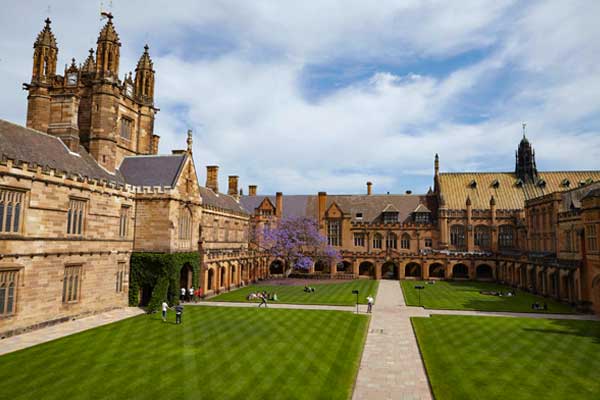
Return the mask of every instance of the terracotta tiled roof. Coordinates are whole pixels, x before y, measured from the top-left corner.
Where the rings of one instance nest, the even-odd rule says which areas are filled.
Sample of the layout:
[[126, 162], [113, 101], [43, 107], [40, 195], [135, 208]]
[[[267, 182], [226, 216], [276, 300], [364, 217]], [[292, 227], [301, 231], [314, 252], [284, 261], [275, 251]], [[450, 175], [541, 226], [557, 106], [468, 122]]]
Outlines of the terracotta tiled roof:
[[241, 204], [236, 201], [232, 196], [225, 194], [221, 193], [215, 194], [212, 190], [205, 187], [199, 186], [200, 194], [202, 198], [202, 204], [204, 205], [222, 209], [232, 211], [237, 213], [248, 214], [248, 213]]
[[102, 179], [124, 185], [125, 181], [118, 170], [114, 175], [102, 168], [81, 145], [77, 153], [71, 152], [59, 138], [0, 119], [0, 158], [16, 160], [43, 167], [78, 175], [92, 179]]
[[173, 187], [186, 158], [186, 154], [178, 154], [174, 155], [148, 155], [125, 157], [120, 165], [119, 170], [123, 175], [129, 184], [137, 186], [152, 186]]
[[[541, 196], [552, 192], [563, 191], [579, 186], [581, 182], [600, 181], [600, 171], [552, 171], [550, 172], [539, 172], [537, 182], [526, 181], [519, 185], [518, 178], [514, 173], [502, 172], [464, 173], [439, 173], [439, 187], [448, 209], [464, 209], [467, 196], [471, 199], [473, 209], [489, 209], [490, 197], [494, 196], [497, 209], [523, 209], [526, 200]], [[569, 181], [569, 186], [564, 184]]]

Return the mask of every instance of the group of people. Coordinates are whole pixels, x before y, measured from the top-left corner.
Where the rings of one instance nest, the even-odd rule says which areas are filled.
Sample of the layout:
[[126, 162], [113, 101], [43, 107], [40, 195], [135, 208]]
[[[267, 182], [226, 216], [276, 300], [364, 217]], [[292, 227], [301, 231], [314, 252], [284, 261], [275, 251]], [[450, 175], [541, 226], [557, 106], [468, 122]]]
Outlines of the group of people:
[[168, 309], [174, 309], [176, 313], [176, 324], [182, 324], [183, 305], [179, 304], [174, 307], [169, 307], [167, 302], [163, 301], [161, 306], [162, 310], [162, 316], [163, 322], [166, 322], [167, 318], [167, 313]]
[[198, 298], [202, 298], [202, 289], [200, 288], [196, 289], [195, 291], [193, 287], [188, 288], [182, 287], [180, 290], [180, 300], [183, 301], [191, 302], [192, 301], [196, 302]]
[[314, 293], [315, 292], [315, 288], [313, 287], [305, 286], [304, 288], [304, 292], [310, 293]]
[[548, 309], [548, 307], [546, 303], [544, 301], [543, 305], [541, 305], [537, 302], [536, 302], [532, 304], [532, 309], [535, 310], [540, 310], [547, 311]]
[[262, 300], [259, 306], [260, 308], [263, 304], [266, 308], [267, 306], [267, 302], [268, 300], [273, 301], [278, 301], [278, 297], [276, 293], [269, 293], [265, 291], [261, 292], [253, 292], [249, 294], [248, 293], [247, 300], [253, 300], [258, 299]]

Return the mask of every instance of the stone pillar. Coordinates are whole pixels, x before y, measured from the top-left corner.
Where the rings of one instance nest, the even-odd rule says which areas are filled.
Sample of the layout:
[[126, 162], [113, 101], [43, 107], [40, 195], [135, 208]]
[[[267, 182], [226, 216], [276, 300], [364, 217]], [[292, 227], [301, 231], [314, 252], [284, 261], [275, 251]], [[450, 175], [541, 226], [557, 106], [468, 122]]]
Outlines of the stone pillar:
[[379, 280], [381, 279], [382, 267], [383, 263], [378, 261], [378, 262], [375, 263], [375, 279]]
[[429, 278], [429, 267], [428, 262], [424, 260], [422, 263], [421, 270], [421, 275], [423, 280], [428, 280]]
[[352, 263], [353, 272], [353, 276], [355, 279], [359, 277], [359, 265], [358, 260], [353, 260]]
[[248, 195], [251, 196], [256, 196], [257, 194], [257, 185], [249, 185], [248, 188]]
[[400, 280], [404, 280], [405, 278], [405, 271], [406, 263], [399, 263], [399, 276]]
[[472, 223], [472, 205], [470, 197], [467, 197], [466, 204], [466, 216], [467, 220], [466, 225], [466, 233], [465, 231], [466, 237], [466, 247], [467, 251], [473, 251], [474, 247], [474, 231]]

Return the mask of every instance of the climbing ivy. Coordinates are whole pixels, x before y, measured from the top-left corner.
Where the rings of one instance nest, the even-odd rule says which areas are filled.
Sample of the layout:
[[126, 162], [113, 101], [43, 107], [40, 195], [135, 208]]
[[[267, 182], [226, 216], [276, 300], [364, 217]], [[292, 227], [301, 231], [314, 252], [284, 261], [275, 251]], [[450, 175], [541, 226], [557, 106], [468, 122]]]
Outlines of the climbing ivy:
[[197, 252], [191, 252], [187, 253], [133, 253], [131, 257], [130, 268], [129, 297], [129, 302], [130, 306], [137, 306], [140, 302], [139, 293], [141, 287], [148, 287], [152, 288], [152, 293], [148, 305], [148, 311], [158, 310], [163, 300], [166, 299], [169, 304], [174, 304], [178, 302], [179, 298], [179, 280], [181, 268], [187, 263], [191, 265], [193, 273], [193, 286], [198, 288], [199, 268], [199, 256]]

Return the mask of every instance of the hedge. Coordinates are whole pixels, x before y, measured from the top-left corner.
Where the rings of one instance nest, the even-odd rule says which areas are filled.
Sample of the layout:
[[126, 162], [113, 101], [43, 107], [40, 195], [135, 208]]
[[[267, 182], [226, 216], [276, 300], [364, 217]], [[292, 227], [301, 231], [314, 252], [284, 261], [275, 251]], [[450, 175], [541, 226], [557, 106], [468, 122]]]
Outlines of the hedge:
[[149, 311], [158, 310], [163, 300], [166, 299], [169, 304], [174, 304], [178, 302], [179, 298], [179, 285], [181, 268], [187, 263], [191, 265], [193, 273], [193, 287], [198, 288], [199, 268], [199, 257], [198, 252], [190, 252], [188, 253], [133, 253], [131, 257], [130, 268], [129, 297], [129, 302], [130, 306], [137, 306], [140, 302], [139, 296], [140, 288], [147, 286], [152, 287], [152, 294], [148, 306]]

